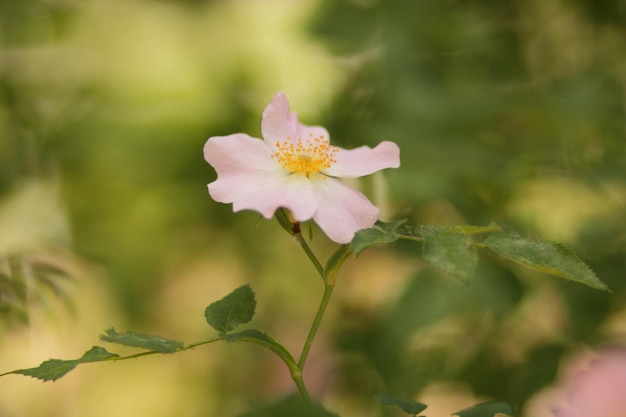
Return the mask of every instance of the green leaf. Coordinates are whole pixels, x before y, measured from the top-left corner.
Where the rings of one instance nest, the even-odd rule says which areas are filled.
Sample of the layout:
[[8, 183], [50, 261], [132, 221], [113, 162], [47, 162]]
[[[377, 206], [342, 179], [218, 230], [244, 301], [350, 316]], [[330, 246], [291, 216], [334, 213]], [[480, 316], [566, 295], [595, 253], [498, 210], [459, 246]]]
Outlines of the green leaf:
[[79, 359], [71, 360], [49, 359], [38, 366], [40, 367], [16, 370], [6, 374], [19, 374], [33, 377], [45, 381], [53, 381], [60, 378], [72, 370], [78, 365], [82, 363], [86, 363], [103, 361], [119, 357], [119, 355], [108, 352], [103, 348], [98, 346], [94, 346]]
[[226, 333], [234, 329], [240, 325], [249, 322], [255, 314], [256, 302], [253, 290], [249, 285], [245, 285], [238, 288], [220, 300], [213, 303], [206, 308], [205, 313], [205, 317], [209, 325], [219, 332]]
[[113, 328], [106, 330], [106, 335], [101, 335], [100, 339], [107, 342], [128, 346], [141, 348], [162, 353], [172, 353], [183, 347], [184, 343], [171, 340], [160, 337], [133, 332], [117, 333]]
[[40, 364], [40, 366], [36, 368], [32, 368], [13, 371], [12, 373], [30, 376], [45, 381], [53, 381], [60, 378], [75, 368], [80, 363], [76, 360], [68, 360], [50, 359]]
[[416, 415], [422, 411], [427, 408], [427, 405], [411, 400], [401, 399], [383, 395], [378, 395], [377, 399], [380, 404], [384, 406], [393, 406], [397, 407], [401, 409], [405, 412], [412, 415]]
[[501, 256], [521, 264], [545, 273], [582, 283], [596, 289], [610, 291], [608, 287], [598, 279], [594, 272], [573, 252], [557, 243], [531, 241], [515, 236], [507, 234], [495, 234], [488, 237], [484, 242], [487, 247]]
[[79, 360], [80, 363], [84, 363], [97, 362], [119, 357], [119, 355], [112, 353], [108, 352], [105, 348], [98, 346], [93, 346], [90, 350], [86, 352]]
[[423, 234], [425, 240], [423, 248], [423, 256], [424, 260], [436, 268], [451, 276], [464, 280], [470, 279], [473, 275], [478, 263], [478, 256], [475, 249], [471, 245], [469, 237], [464, 234], [452, 232], [447, 229], [438, 229], [431, 227], [424, 227]]
[[453, 415], [456, 415], [460, 417], [492, 417], [498, 413], [506, 414], [512, 416], [513, 416], [513, 408], [508, 402], [494, 400], [475, 405], [453, 413]]
[[378, 221], [374, 227], [372, 228], [361, 230], [357, 232], [351, 243], [351, 251], [357, 256], [365, 249], [373, 245], [380, 243], [390, 243], [395, 241], [400, 238], [401, 234], [397, 232], [399, 227], [406, 222], [406, 219], [402, 219], [394, 222], [384, 222]]

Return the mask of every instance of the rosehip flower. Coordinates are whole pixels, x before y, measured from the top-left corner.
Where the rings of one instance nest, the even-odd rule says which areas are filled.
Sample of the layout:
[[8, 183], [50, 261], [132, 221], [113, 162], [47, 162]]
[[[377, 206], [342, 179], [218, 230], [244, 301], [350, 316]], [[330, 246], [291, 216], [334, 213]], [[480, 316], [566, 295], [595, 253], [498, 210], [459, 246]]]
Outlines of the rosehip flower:
[[626, 351], [622, 348], [604, 349], [593, 357], [584, 361], [579, 361], [564, 381], [564, 396], [559, 406], [553, 407], [553, 415], [557, 417], [626, 417]]
[[295, 112], [290, 113], [288, 100], [283, 92], [279, 92], [263, 111], [261, 124], [262, 140], [240, 133], [209, 138], [204, 147], [204, 159], [214, 167], [218, 175], [217, 180], [207, 185], [209, 193], [214, 200], [223, 203], [232, 203], [234, 212], [248, 209], [256, 211], [266, 218], [270, 219], [278, 208], [288, 209], [293, 219], [298, 222], [313, 219], [332, 241], [339, 243], [349, 243], [357, 231], [374, 226], [380, 211], [361, 193], [345, 185], [338, 178], [354, 178], [364, 176], [386, 168], [396, 168], [400, 166], [399, 149], [395, 143], [386, 141], [373, 148], [365, 146], [350, 150], [332, 146], [326, 129], [319, 126], [306, 126], [300, 123]]

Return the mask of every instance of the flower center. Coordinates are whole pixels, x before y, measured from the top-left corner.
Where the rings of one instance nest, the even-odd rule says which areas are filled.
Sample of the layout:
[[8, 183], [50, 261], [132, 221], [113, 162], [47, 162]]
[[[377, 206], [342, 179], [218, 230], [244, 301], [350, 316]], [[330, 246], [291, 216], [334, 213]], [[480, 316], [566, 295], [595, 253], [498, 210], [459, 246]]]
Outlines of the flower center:
[[307, 177], [311, 174], [320, 172], [332, 166], [337, 161], [333, 158], [340, 149], [330, 145], [328, 140], [322, 136], [316, 137], [311, 136], [304, 141], [299, 137], [295, 143], [289, 138], [281, 142], [276, 140], [276, 151], [272, 156], [282, 167], [294, 173], [304, 173]]

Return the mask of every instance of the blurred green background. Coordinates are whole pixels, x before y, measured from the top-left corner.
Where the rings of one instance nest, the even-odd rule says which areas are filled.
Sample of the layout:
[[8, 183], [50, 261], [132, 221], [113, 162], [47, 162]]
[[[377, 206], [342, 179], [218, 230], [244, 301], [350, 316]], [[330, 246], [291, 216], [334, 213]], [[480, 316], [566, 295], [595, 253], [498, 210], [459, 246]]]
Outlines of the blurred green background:
[[[34, 366], [49, 357], [78, 358], [107, 326], [149, 332], [190, 342], [211, 336], [202, 315], [205, 306], [241, 284], [251, 282], [260, 304], [255, 324], [298, 351], [323, 290], [310, 264], [278, 226], [251, 213], [232, 214], [230, 206], [213, 203], [205, 189], [216, 173], [202, 159], [202, 146], [209, 136], [243, 132], [259, 137], [260, 112], [278, 90], [284, 90], [304, 123], [327, 126], [334, 144], [348, 148], [392, 139], [401, 147], [402, 167], [365, 181], [363, 186], [388, 219], [409, 218], [418, 225], [497, 224], [528, 237], [562, 242], [580, 254], [613, 291], [610, 295], [522, 269], [485, 255], [474, 282], [465, 286], [434, 271], [419, 261], [419, 248], [403, 245], [369, 250], [369, 255], [347, 263], [305, 376], [319, 400], [344, 416], [394, 415], [375, 406], [374, 395], [382, 391], [432, 404], [429, 415], [445, 415], [485, 398], [507, 399], [528, 416], [538, 393], [555, 379], [562, 357], [579, 348], [622, 339], [626, 328], [626, 2], [607, 0], [445, 0], [87, 0], [24, 0], [0, 2], [0, 251], [1, 371]], [[172, 416], [238, 415], [292, 390], [288, 376], [270, 354], [240, 346], [212, 346], [175, 356], [85, 367], [51, 385], [13, 375], [0, 380], [0, 416]], [[329, 254], [333, 247], [319, 231], [312, 243], [321, 254]]]

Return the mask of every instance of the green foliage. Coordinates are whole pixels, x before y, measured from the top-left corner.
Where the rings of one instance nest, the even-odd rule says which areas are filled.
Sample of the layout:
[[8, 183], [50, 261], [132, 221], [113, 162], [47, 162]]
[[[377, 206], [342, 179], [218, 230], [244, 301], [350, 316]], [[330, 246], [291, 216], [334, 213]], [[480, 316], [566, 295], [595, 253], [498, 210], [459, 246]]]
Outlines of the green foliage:
[[478, 256], [475, 249], [472, 247], [470, 238], [462, 233], [456, 233], [452, 230], [446, 229], [438, 229], [430, 227], [423, 227], [423, 234], [424, 238], [423, 255], [424, 260], [436, 268], [451, 276], [467, 281], [473, 277], [478, 261]]
[[220, 333], [226, 333], [234, 329], [238, 326], [246, 323], [250, 321], [254, 315], [256, 307], [256, 302], [254, 293], [249, 285], [243, 285], [232, 292], [223, 298], [209, 305], [205, 311], [205, 317], [208, 324]]
[[253, 410], [239, 416], [240, 417], [327, 417], [339, 417], [338, 415], [327, 410], [318, 403], [309, 404], [300, 397], [296, 395], [291, 395], [274, 402], [257, 407]]
[[[511, 234], [503, 233], [500, 227], [496, 225], [482, 226], [464, 225], [445, 228], [437, 228], [429, 226], [413, 227], [405, 220], [386, 223], [380, 221], [372, 228], [363, 230], [357, 233], [350, 247], [355, 255], [376, 244], [394, 242], [401, 239], [423, 244], [422, 253], [423, 259], [438, 270], [464, 281], [469, 281], [473, 276], [479, 261], [476, 247], [486, 248], [510, 260], [539, 271], [587, 285], [593, 288], [608, 291], [608, 288], [578, 256], [558, 243], [530, 241]], [[477, 235], [490, 234], [482, 241], [476, 239]]]
[[[144, 296], [155, 287], [154, 277], [168, 277], [173, 264], [184, 270], [224, 235], [230, 251], [250, 263], [247, 273], [272, 268], [278, 282], [288, 268], [272, 250], [273, 238], [264, 224], [255, 231], [264, 243], [250, 238], [248, 216], [233, 216], [230, 207], [208, 202], [205, 185], [215, 173], [201, 160], [201, 146], [206, 136], [258, 128], [258, 110], [272, 89], [283, 88], [307, 110], [310, 122], [327, 127], [335, 145], [350, 147], [393, 139], [401, 148], [402, 168], [385, 173], [392, 211], [429, 224], [432, 202], [441, 202], [471, 225], [493, 221], [523, 229], [524, 235], [552, 236], [540, 227], [543, 212], [520, 220], [514, 210], [525, 184], [562, 176], [594, 189], [611, 208], [589, 216], [574, 216], [562, 227], [572, 232], [567, 244], [592, 262], [593, 271], [617, 294], [590, 291], [583, 285], [560, 285], [554, 297], [567, 306], [557, 340], [599, 342], [599, 325], [624, 308], [623, 250], [626, 233], [622, 197], [626, 175], [624, 136], [624, 79], [619, 70], [625, 63], [625, 2], [610, 0], [577, 0], [551, 3], [549, 11], [542, 1], [372, 1], [320, 0], [312, 20], [306, 45], [292, 43], [293, 31], [280, 39], [293, 63], [312, 49], [337, 51], [339, 56], [324, 58], [324, 62], [347, 62], [333, 78], [344, 80], [342, 92], [334, 90], [323, 72], [303, 73], [293, 66], [270, 72], [230, 30], [242, 34], [242, 25], [226, 24], [214, 32], [212, 22], [230, 22], [239, 12], [227, 7], [204, 10], [204, 2], [194, 0], [199, 9], [186, 9], [190, 1], [126, 2], [135, 15], [105, 5], [100, 16], [129, 16], [116, 29], [117, 36], [96, 36], [81, 2], [3, 1], [0, 15], [6, 72], [1, 73], [0, 191], [6, 192], [30, 178], [58, 178], [75, 252], [98, 262], [125, 317], [134, 326], [146, 325], [154, 298]], [[363, 327], [364, 337], [351, 336], [350, 347], [367, 351], [387, 383], [418, 390], [420, 381], [448, 369], [457, 341], [418, 357], [407, 357], [408, 336], [440, 321], [470, 324], [474, 314], [494, 317], [498, 338], [509, 313], [535, 293], [511, 262], [599, 289], [608, 288], [566, 249], [552, 243], [502, 244], [508, 235], [476, 236], [474, 226], [453, 227], [429, 239], [422, 228], [390, 230], [379, 224], [375, 230], [361, 231], [351, 247], [356, 256], [371, 244], [396, 242], [393, 249], [422, 258], [432, 264], [396, 293], [399, 305], [390, 307], [392, 320], [377, 311], [350, 311], [347, 318], [324, 325]], [[482, 395], [499, 398], [514, 393], [519, 403], [552, 379], [564, 347], [560, 345], [539, 362], [536, 349], [526, 353], [525, 366], [503, 368], [486, 336], [469, 370], [449, 376], [463, 380]], [[14, 268], [8, 251], [0, 272], [0, 314], [27, 318], [27, 301], [56, 299], [67, 280], [48, 271], [25, 282], [19, 275], [30, 268]], [[469, 234], [470, 251], [483, 255], [470, 285], [462, 287], [436, 276], [432, 270], [462, 272], [454, 255], [441, 249], [456, 232]], [[170, 66], [139, 82], [125, 69], [164, 58], [140, 43], [155, 21], [162, 28], [174, 28], [175, 38], [160, 30], [157, 44], [172, 45], [183, 55]], [[123, 65], [95, 66], [83, 51], [105, 51], [104, 61]], [[326, 265], [325, 271], [336, 271], [343, 252]], [[550, 194], [544, 191], [527, 204], [550, 201]], [[435, 213], [439, 224], [453, 224], [444, 212]], [[51, 362], [50, 368], [73, 366], [72, 361]], [[286, 298], [295, 299], [299, 287], [292, 285]], [[571, 211], [586, 213], [586, 200]], [[509, 260], [495, 263], [491, 251]], [[349, 337], [331, 329], [329, 337]], [[205, 33], [207, 42], [189, 40]], [[213, 77], [213, 62], [223, 62]], [[322, 108], [324, 118], [313, 117]], [[158, 12], [167, 3], [167, 14]]]
[[406, 219], [402, 219], [394, 222], [386, 222], [378, 221], [374, 227], [357, 232], [350, 245], [353, 253], [357, 256], [365, 249], [373, 245], [381, 243], [392, 243], [401, 237], [397, 230], [406, 222]]
[[481, 403], [456, 412], [453, 414], [462, 417], [492, 417], [498, 413], [506, 414], [512, 416], [513, 416], [513, 410], [511, 405], [505, 402], [501, 401], [490, 401]]
[[112, 328], [107, 330], [106, 329], [106, 334], [100, 336], [101, 340], [122, 345], [141, 348], [161, 353], [172, 353], [182, 348], [184, 344], [181, 342], [171, 340], [160, 337], [133, 332], [118, 333]]
[[426, 405], [412, 400], [400, 399], [384, 395], [378, 395], [377, 399], [380, 404], [384, 406], [394, 406], [399, 408], [405, 412], [412, 415], [416, 415], [428, 407]]
[[35, 300], [45, 300], [51, 294], [64, 302], [69, 302], [67, 291], [68, 284], [74, 282], [71, 274], [64, 268], [62, 263], [53, 263], [45, 259], [38, 259], [35, 253], [26, 252], [3, 257], [0, 252], [0, 291], [0, 320], [25, 324], [29, 319], [29, 301]]
[[495, 234], [485, 239], [485, 245], [493, 251], [506, 258], [542, 272], [578, 282], [596, 289], [608, 291], [608, 287], [598, 279], [594, 272], [573, 252], [559, 244], [550, 242], [534, 242], [510, 234]]
[[50, 359], [42, 363], [38, 367], [25, 369], [16, 370], [2, 375], [13, 374], [20, 374], [33, 377], [45, 381], [53, 381], [60, 378], [75, 368], [78, 364], [104, 361], [117, 358], [119, 355], [111, 353], [102, 347], [98, 346], [94, 346], [79, 359], [71, 360]]

